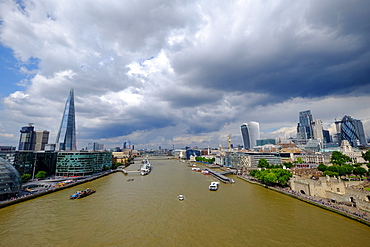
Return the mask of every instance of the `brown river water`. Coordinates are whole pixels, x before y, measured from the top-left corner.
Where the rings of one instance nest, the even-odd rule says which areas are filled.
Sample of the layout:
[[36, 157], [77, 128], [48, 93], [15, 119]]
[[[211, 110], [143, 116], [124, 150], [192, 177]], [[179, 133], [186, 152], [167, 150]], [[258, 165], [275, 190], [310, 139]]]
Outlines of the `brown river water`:
[[[120, 172], [80, 185], [44, 196], [0, 209], [0, 246], [173, 246], [367, 246], [370, 242], [370, 227], [345, 217], [262, 187], [248, 183], [235, 177], [236, 184], [220, 184], [218, 191], [209, 191], [208, 186], [211, 181], [218, 181], [211, 176], [192, 171], [185, 163], [173, 160], [158, 160], [152, 159], [153, 170], [148, 176], [142, 176], [135, 174], [125, 175]], [[77, 190], [82, 190], [88, 188], [96, 189], [96, 193], [78, 200], [70, 200], [69, 196]], [[140, 164], [140, 160], [135, 163], [126, 170], [136, 170]], [[185, 200], [180, 202], [177, 198], [178, 194], [184, 194]]]

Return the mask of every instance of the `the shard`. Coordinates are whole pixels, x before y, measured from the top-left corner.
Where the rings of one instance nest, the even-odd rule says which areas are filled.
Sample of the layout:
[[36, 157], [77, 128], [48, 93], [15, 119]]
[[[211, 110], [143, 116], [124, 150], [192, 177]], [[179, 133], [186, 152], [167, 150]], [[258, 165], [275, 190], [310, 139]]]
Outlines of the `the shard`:
[[61, 124], [57, 135], [56, 144], [56, 150], [72, 151], [76, 150], [76, 134], [75, 119], [74, 96], [74, 92], [71, 88], [70, 93], [68, 99], [67, 99], [63, 115]]

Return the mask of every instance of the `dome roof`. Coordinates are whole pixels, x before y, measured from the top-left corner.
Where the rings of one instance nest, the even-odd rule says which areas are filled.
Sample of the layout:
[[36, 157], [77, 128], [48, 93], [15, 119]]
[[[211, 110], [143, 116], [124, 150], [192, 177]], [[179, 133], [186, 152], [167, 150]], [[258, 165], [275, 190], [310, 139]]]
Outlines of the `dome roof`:
[[7, 161], [2, 158], [0, 158], [0, 195], [5, 194], [14, 193], [20, 190], [21, 184], [21, 180], [20, 175], [16, 169]]

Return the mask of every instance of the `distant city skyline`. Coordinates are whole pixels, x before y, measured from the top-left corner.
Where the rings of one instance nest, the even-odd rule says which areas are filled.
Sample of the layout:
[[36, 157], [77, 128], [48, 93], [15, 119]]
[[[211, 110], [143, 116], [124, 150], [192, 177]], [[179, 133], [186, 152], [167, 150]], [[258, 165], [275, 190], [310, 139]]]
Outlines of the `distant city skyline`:
[[[298, 119], [296, 114], [309, 109], [314, 117], [321, 120], [323, 128], [332, 134], [336, 132], [335, 122], [347, 115], [362, 121], [366, 139], [370, 134], [370, 63], [369, 0], [354, 1], [343, 0], [323, 2], [317, 1], [254, 1], [166, 1], [161, 4], [152, 1], [138, 0], [135, 5], [125, 1], [120, 2], [109, 0], [86, 5], [78, 1], [12, 1], [0, 1], [0, 145], [19, 146], [19, 128], [33, 122], [38, 129], [50, 131], [49, 142], [56, 140], [66, 97], [71, 87], [75, 89], [76, 140], [77, 150], [93, 142], [102, 143], [107, 148], [122, 147], [123, 142], [130, 140], [135, 149], [195, 146], [204, 147], [227, 147], [229, 134], [233, 145], [241, 145], [240, 125], [252, 119], [260, 124], [261, 138], [287, 138], [296, 136]], [[228, 122], [228, 132], [224, 127]]]

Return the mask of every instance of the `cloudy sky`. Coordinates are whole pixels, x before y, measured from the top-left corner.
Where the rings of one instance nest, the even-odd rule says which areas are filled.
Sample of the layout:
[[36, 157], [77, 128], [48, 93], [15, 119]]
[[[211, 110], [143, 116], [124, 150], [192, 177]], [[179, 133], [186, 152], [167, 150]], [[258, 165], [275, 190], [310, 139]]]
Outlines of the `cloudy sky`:
[[247, 1], [149, 0], [30, 0], [24, 1], [0, 0], [0, 145], [18, 146], [20, 128], [34, 122], [35, 130], [50, 130], [50, 143], [54, 143], [69, 90], [74, 87], [78, 141], [78, 149], [90, 142], [104, 143], [106, 147], [122, 146], [123, 142], [130, 140], [136, 148], [177, 148], [196, 145], [200, 147], [226, 145], [228, 131], [234, 145], [242, 144], [240, 133], [240, 124], [250, 121], [259, 121], [263, 138], [279, 138], [295, 137], [299, 111], [311, 110], [314, 119], [322, 119], [325, 128], [334, 133], [333, 122], [346, 114], [363, 121], [365, 132], [370, 136], [370, 0], [340, 0], [251, 0]]

